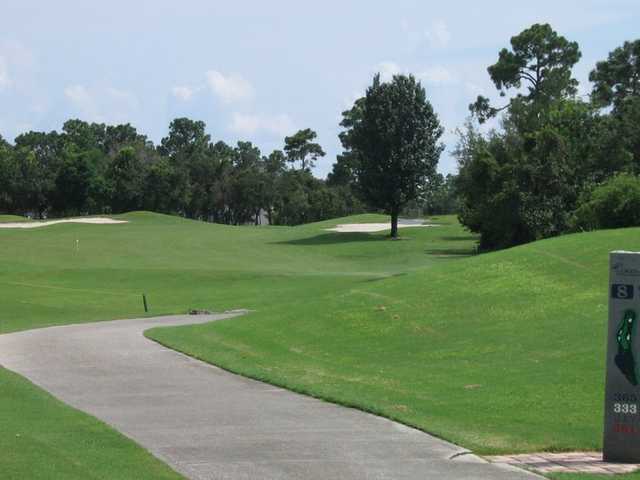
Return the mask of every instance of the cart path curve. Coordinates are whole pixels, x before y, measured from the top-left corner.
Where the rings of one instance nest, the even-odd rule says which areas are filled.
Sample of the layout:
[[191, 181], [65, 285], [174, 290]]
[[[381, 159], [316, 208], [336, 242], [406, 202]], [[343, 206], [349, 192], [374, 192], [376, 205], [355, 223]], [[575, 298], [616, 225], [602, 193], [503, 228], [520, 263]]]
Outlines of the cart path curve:
[[151, 327], [182, 325], [225, 319], [240, 314], [236, 312], [216, 315], [160, 317], [60, 326], [0, 335], [0, 365], [22, 375], [68, 404], [102, 420], [134, 440], [188, 478], [193, 480], [358, 479], [376, 480], [389, 479], [496, 479], [513, 480], [542, 478], [511, 467], [487, 463], [459, 447], [386, 419], [312, 398], [233, 374], [164, 347], [144, 337], [143, 332]]

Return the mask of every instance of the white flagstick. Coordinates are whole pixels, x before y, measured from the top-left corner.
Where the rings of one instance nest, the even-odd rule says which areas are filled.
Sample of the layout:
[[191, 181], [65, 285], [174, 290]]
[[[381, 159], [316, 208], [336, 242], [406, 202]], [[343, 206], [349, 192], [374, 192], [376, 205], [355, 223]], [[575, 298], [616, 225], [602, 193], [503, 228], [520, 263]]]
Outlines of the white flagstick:
[[79, 239], [76, 239], [76, 252], [80, 251], [79, 250]]

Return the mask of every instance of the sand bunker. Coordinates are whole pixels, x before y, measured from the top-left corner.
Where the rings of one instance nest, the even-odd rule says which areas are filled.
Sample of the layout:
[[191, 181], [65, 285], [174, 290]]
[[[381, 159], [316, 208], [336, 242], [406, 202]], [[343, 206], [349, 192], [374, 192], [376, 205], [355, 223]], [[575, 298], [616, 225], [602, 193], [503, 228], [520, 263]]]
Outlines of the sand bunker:
[[[362, 223], [358, 224], [340, 224], [333, 228], [327, 229], [325, 230], [342, 233], [349, 233], [360, 232], [371, 233], [390, 230], [391, 226], [390, 223]], [[434, 227], [439, 225], [431, 224], [424, 224], [422, 220], [412, 220], [404, 219], [398, 221], [398, 228], [421, 227]]]
[[57, 220], [45, 221], [23, 222], [0, 223], [0, 228], [35, 228], [57, 224], [68, 223], [100, 224], [115, 224], [128, 223], [128, 221], [111, 219], [112, 218], [96, 217], [88, 217], [86, 218], [74, 218]]

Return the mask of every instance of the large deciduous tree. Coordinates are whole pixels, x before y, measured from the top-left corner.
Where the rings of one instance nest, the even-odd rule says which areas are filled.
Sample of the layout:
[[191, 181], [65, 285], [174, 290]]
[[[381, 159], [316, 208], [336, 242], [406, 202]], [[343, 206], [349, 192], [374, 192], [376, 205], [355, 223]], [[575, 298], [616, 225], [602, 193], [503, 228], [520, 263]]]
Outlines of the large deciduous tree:
[[398, 217], [402, 207], [408, 202], [421, 196], [429, 178], [435, 175], [437, 163], [444, 147], [439, 142], [443, 129], [422, 85], [412, 76], [396, 75], [390, 83], [380, 82], [380, 75], [375, 75], [372, 86], [367, 89], [362, 106], [361, 118], [354, 121], [349, 134], [349, 143], [359, 159], [355, 163], [355, 177], [359, 191], [370, 206], [383, 210], [392, 216], [391, 237], [398, 238]]

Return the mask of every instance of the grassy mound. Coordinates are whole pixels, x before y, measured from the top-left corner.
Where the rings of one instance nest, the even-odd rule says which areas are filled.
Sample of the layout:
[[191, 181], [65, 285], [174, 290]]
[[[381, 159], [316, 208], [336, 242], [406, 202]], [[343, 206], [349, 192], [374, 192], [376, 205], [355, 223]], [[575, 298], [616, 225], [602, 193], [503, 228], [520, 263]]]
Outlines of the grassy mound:
[[640, 229], [627, 229], [566, 236], [504, 251], [451, 262], [377, 282], [367, 282], [300, 300], [292, 298], [284, 308], [263, 310], [245, 318], [212, 324], [150, 331], [151, 338], [237, 372], [331, 400], [373, 411], [418, 427], [485, 454], [547, 450], [599, 449], [601, 440], [607, 296], [606, 292], [608, 251], [615, 249], [637, 250], [640, 245]]

